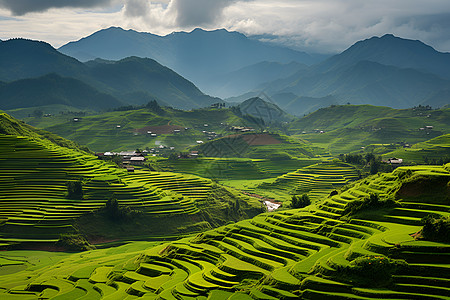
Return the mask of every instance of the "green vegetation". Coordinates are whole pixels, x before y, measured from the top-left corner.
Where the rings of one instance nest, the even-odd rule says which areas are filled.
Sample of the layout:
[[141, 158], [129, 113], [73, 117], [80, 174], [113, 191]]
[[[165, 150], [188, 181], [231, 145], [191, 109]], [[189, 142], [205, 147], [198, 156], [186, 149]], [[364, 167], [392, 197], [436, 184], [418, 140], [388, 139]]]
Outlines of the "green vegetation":
[[423, 221], [424, 225], [421, 233], [424, 239], [434, 241], [448, 243], [450, 242], [450, 217], [446, 217], [438, 215], [437, 216], [429, 215], [424, 218]]
[[403, 158], [406, 162], [410, 162], [428, 164], [434, 164], [441, 165], [450, 162], [450, 134], [445, 134], [435, 138], [422, 142], [412, 145], [411, 148], [400, 148], [382, 155], [387, 158], [392, 157], [399, 157]]
[[258, 159], [283, 160], [288, 160], [292, 158], [310, 158], [315, 156], [314, 151], [304, 142], [300, 142], [284, 135], [264, 133], [248, 133], [244, 134], [235, 134], [226, 136], [198, 146], [193, 148], [208, 157], [246, 157]]
[[[398, 167], [393, 173], [382, 173], [351, 183], [332, 195], [304, 208], [261, 214], [251, 219], [234, 223], [173, 242], [161, 243], [135, 242], [116, 248], [93, 250], [79, 254], [60, 254], [53, 263], [43, 260], [32, 267], [28, 265], [37, 254], [30, 252], [4, 252], [0, 257], [4, 260], [16, 261], [20, 259], [24, 264], [21, 271], [2, 276], [0, 283], [4, 296], [27, 295], [34, 297], [73, 297], [118, 298], [135, 297], [173, 299], [185, 298], [264, 299], [343, 299], [448, 299], [449, 247], [447, 243], [415, 239], [412, 235], [422, 228], [421, 218], [430, 215], [448, 217], [450, 213], [448, 185], [450, 174], [450, 164], [443, 166]], [[363, 199], [378, 203], [394, 198], [399, 206], [374, 206], [370, 209], [357, 211], [351, 215], [345, 215], [346, 206]], [[434, 188], [425, 188], [431, 181]]]
[[263, 182], [256, 186], [253, 191], [267, 195], [274, 194], [275, 199], [280, 199], [275, 195], [286, 194], [303, 194], [307, 193], [311, 200], [315, 200], [328, 195], [334, 189], [355, 180], [359, 177], [357, 169], [351, 165], [337, 161], [325, 161], [320, 163], [311, 165], [279, 176], [274, 180]]
[[[52, 245], [60, 239], [61, 234], [84, 234], [91, 242], [106, 237], [112, 239], [146, 238], [157, 236], [177, 237], [204, 227], [195, 225], [208, 223], [209, 228], [225, 224], [230, 221], [237, 221], [258, 214], [262, 209], [259, 201], [217, 185], [210, 180], [191, 175], [184, 175], [167, 172], [154, 172], [136, 169], [132, 174], [112, 164], [99, 160], [94, 156], [79, 150], [75, 144], [49, 134], [43, 136], [36, 130], [2, 113], [0, 132], [8, 134], [0, 134], [0, 184], [1, 190], [0, 213], [1, 247], [42, 244]], [[102, 209], [113, 196], [118, 201], [114, 204], [110, 203], [109, 212], [122, 221], [116, 224]], [[58, 146], [53, 140], [62, 145], [72, 145], [74, 149]], [[124, 218], [132, 213], [134, 218]]]
[[[334, 105], [327, 108], [323, 108], [291, 123], [289, 127], [289, 132], [302, 139], [310, 142], [315, 146], [323, 148], [334, 155], [356, 151], [371, 144], [384, 144], [397, 143], [399, 148], [401, 143], [415, 144], [448, 133], [450, 114], [450, 109], [443, 109], [431, 110], [425, 107], [419, 107], [411, 109], [396, 109], [366, 105]], [[428, 130], [426, 126], [433, 126]]]
[[67, 198], [70, 199], [79, 199], [81, 200], [83, 198], [82, 181], [78, 180], [79, 181], [69, 181], [66, 183], [67, 189]]
[[[200, 109], [185, 111], [168, 108], [156, 109], [148, 105], [143, 108], [132, 108], [128, 110], [119, 110], [96, 115], [84, 116], [75, 122], [76, 115], [55, 115], [43, 118], [28, 117], [23, 119], [28, 123], [42, 127], [64, 137], [85, 145], [97, 152], [127, 150], [136, 148], [147, 149], [157, 148], [161, 145], [174, 148], [177, 153], [184, 151], [188, 147], [195, 146], [199, 140], [206, 142], [209, 138], [231, 133], [230, 126], [256, 126], [258, 125], [235, 115], [231, 109]], [[152, 137], [151, 133], [157, 135]]]
[[291, 204], [292, 208], [302, 208], [307, 206], [311, 204], [311, 201], [306, 193], [302, 195], [293, 195], [291, 200]]

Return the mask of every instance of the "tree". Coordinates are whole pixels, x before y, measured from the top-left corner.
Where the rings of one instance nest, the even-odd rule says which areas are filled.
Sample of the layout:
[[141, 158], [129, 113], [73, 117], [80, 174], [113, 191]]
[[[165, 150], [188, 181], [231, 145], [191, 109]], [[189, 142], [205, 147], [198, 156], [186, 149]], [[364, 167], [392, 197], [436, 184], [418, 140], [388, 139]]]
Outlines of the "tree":
[[307, 194], [303, 194], [301, 195], [293, 195], [291, 201], [291, 207], [294, 208], [302, 208], [307, 206], [311, 204], [311, 202], [309, 197]]
[[66, 182], [67, 192], [67, 198], [70, 199], [83, 199], [82, 181], [80, 180], [76, 181], [70, 181]]
[[42, 110], [38, 109], [37, 109], [33, 111], [33, 116], [39, 118], [41, 118], [43, 115], [44, 114]]

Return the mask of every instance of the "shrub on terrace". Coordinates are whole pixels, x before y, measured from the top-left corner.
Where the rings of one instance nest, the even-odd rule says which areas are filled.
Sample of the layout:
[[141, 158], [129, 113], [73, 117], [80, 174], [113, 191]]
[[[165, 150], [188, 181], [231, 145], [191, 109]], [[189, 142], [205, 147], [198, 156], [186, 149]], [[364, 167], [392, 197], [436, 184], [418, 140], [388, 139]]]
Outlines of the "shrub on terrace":
[[84, 236], [77, 234], [62, 234], [56, 244], [58, 246], [60, 246], [64, 248], [68, 251], [84, 251], [91, 250], [95, 249], [95, 246], [91, 245], [86, 239]]
[[66, 182], [67, 192], [67, 198], [70, 199], [83, 199], [82, 181], [80, 180], [76, 181], [70, 181]]
[[293, 195], [291, 201], [291, 207], [294, 208], [302, 208], [307, 206], [311, 204], [311, 201], [308, 195], [307, 194], [303, 194], [301, 195]]
[[135, 210], [132, 209], [128, 206], [123, 206], [119, 205], [118, 200], [113, 196], [108, 199], [103, 209], [106, 215], [110, 220], [115, 221], [122, 221], [130, 218], [134, 215], [140, 214], [142, 212]]
[[397, 204], [392, 199], [380, 200], [379, 195], [374, 193], [370, 193], [368, 197], [366, 197], [361, 200], [355, 200], [351, 202], [346, 205], [344, 211], [344, 215], [353, 215], [361, 211], [369, 209], [376, 209], [388, 207], [393, 207]]
[[422, 229], [422, 235], [424, 239], [432, 241], [439, 242], [450, 243], [450, 217], [446, 217], [438, 215], [429, 215], [421, 219], [424, 225]]
[[363, 256], [355, 259], [346, 266], [342, 268], [340, 273], [347, 279], [357, 285], [376, 287], [383, 286], [389, 284], [393, 274], [399, 270], [407, 267], [407, 263], [402, 260], [391, 259], [384, 256]]

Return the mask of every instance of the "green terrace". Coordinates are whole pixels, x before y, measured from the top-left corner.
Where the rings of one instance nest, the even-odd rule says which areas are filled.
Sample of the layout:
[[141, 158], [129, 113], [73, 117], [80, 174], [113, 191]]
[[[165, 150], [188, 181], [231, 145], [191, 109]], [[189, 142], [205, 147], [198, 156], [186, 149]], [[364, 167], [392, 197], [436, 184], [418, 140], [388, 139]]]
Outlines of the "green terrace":
[[[197, 205], [205, 201], [213, 188], [212, 181], [192, 175], [184, 175], [166, 172], [152, 172], [140, 170], [130, 173], [111, 164], [100, 161], [94, 156], [66, 148], [38, 139], [16, 136], [0, 135], [0, 222], [1, 226], [0, 242], [4, 244], [40, 240], [48, 242], [57, 240], [62, 233], [72, 231], [73, 220], [83, 215], [102, 208], [110, 197], [116, 197], [120, 205], [127, 206], [152, 215], [193, 215], [199, 212]], [[82, 180], [83, 197], [76, 199], [68, 199], [66, 182], [74, 182]]]
[[239, 158], [220, 158], [206, 157], [208, 158], [184, 159], [162, 159], [157, 161], [159, 165], [165, 169], [175, 172], [186, 173], [219, 180], [239, 180], [243, 178], [248, 179], [256, 179], [269, 178], [282, 175], [288, 172], [292, 172], [300, 168], [319, 162], [321, 158], [313, 159], [289, 159], [281, 160], [261, 159]]
[[[450, 178], [450, 163], [445, 166], [427, 166], [401, 167], [390, 173], [381, 173], [348, 185], [336, 195], [324, 197], [313, 205], [300, 209], [261, 214], [255, 217], [173, 242], [157, 245], [141, 243], [71, 255], [45, 268], [22, 266], [22, 272], [0, 278], [1, 296], [39, 298], [70, 299], [74, 297], [91, 299], [321, 299], [450, 299], [450, 247], [448, 243], [417, 239], [411, 236], [422, 229], [420, 218], [429, 215], [450, 216], [448, 185]], [[0, 257], [20, 266], [19, 253], [6, 253]], [[315, 176], [325, 173], [318, 169]]]
[[318, 199], [330, 193], [330, 191], [357, 179], [358, 179], [358, 172], [354, 167], [346, 163], [325, 161], [320, 163], [311, 165], [282, 175], [278, 177], [272, 182], [264, 182], [257, 186], [254, 190], [265, 190], [273, 192], [278, 191], [287, 194], [301, 194], [306, 193], [313, 199]]

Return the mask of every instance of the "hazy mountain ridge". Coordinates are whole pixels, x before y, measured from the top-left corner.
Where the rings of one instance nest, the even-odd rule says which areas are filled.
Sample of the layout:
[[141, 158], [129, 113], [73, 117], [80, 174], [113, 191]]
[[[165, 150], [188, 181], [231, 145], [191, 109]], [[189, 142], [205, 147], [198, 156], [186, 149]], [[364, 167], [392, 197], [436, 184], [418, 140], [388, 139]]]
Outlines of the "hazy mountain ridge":
[[53, 73], [36, 78], [23, 79], [2, 85], [0, 83], [0, 106], [4, 109], [11, 109], [27, 107], [36, 107], [55, 104], [62, 104], [82, 109], [90, 109], [103, 110], [123, 105], [125, 104], [109, 94], [102, 93], [81, 81], [73, 78], [65, 78]]
[[448, 79], [450, 78], [450, 53], [444, 53], [440, 52], [418, 40], [412, 40], [400, 38], [391, 34], [387, 34], [381, 37], [374, 37], [357, 42], [342, 53], [334, 56], [317, 65], [315, 70], [321, 72], [327, 72], [343, 68], [361, 61], [371, 61], [386, 65], [402, 68], [410, 68], [429, 73], [432, 73]]
[[[439, 91], [444, 91], [450, 89], [450, 82], [445, 75], [450, 65], [450, 54], [439, 52], [421, 42], [402, 39], [391, 35], [386, 35], [380, 38], [376, 37], [358, 42], [343, 52], [305, 70], [301, 70], [288, 78], [276, 80], [259, 86], [258, 90], [264, 90], [270, 95], [290, 93], [299, 96], [318, 98], [332, 96], [341, 104], [349, 102], [356, 104], [368, 104], [404, 108], [422, 104], [438, 107], [445, 105], [450, 100], [436, 97], [440, 95]], [[295, 106], [293, 101], [290, 106], [296, 114], [307, 113], [300, 100]], [[279, 106], [286, 109], [283, 105]]]
[[0, 44], [0, 80], [5, 81], [10, 81], [27, 78], [38, 77], [50, 73], [57, 73], [63, 76], [80, 77], [89, 70], [86, 66], [74, 58], [57, 52], [51, 45], [45, 42], [35, 41], [23, 39], [14, 39], [5, 41]]
[[230, 95], [237, 96], [252, 90], [264, 83], [273, 81], [275, 80], [287, 78], [302, 70], [306, 70], [308, 66], [304, 64], [293, 61], [285, 64], [277, 62], [264, 61], [252, 65], [246, 66], [238, 70], [217, 77], [213, 83], [215, 87], [214, 93], [223, 97], [229, 97]]
[[177, 32], [164, 36], [159, 36], [147, 33], [142, 33], [131, 30], [125, 30], [115, 27], [101, 30], [89, 36], [78, 41], [69, 43], [59, 48], [61, 52], [75, 57], [81, 60], [100, 58], [117, 60], [129, 56], [150, 57], [169, 67], [192, 81], [204, 91], [211, 94], [215, 88], [211, 83], [215, 76], [227, 74], [243, 67], [264, 61], [270, 61], [282, 63], [288, 63], [295, 61], [309, 65], [318, 62], [318, 58], [305, 53], [283, 47], [265, 43], [249, 38], [239, 32], [230, 32], [224, 29], [207, 31], [198, 28], [190, 32]]
[[[157, 98], [163, 104], [168, 104], [175, 107], [186, 109], [197, 107], [207, 106], [219, 100], [203, 94], [195, 85], [168, 68], [151, 59], [132, 57], [115, 62], [98, 60], [87, 64], [82, 63], [73, 58], [60, 53], [47, 43], [20, 39], [0, 43], [0, 80], [7, 81], [39, 77], [52, 73], [82, 81], [89, 86], [88, 90], [96, 89], [98, 94], [111, 94], [110, 98], [115, 97], [125, 104], [142, 104], [148, 102], [148, 98]], [[140, 92], [148, 94], [148, 97], [134, 97], [128, 102], [129, 95]], [[113, 100], [108, 107], [119, 104], [117, 100]], [[97, 109], [104, 105], [94, 104], [90, 107]], [[26, 103], [26, 99], [22, 99], [23, 105], [36, 106]], [[25, 90], [24, 84], [31, 81], [20, 82]], [[36, 88], [30, 85], [30, 89]], [[77, 107], [81, 105], [71, 105]]]

